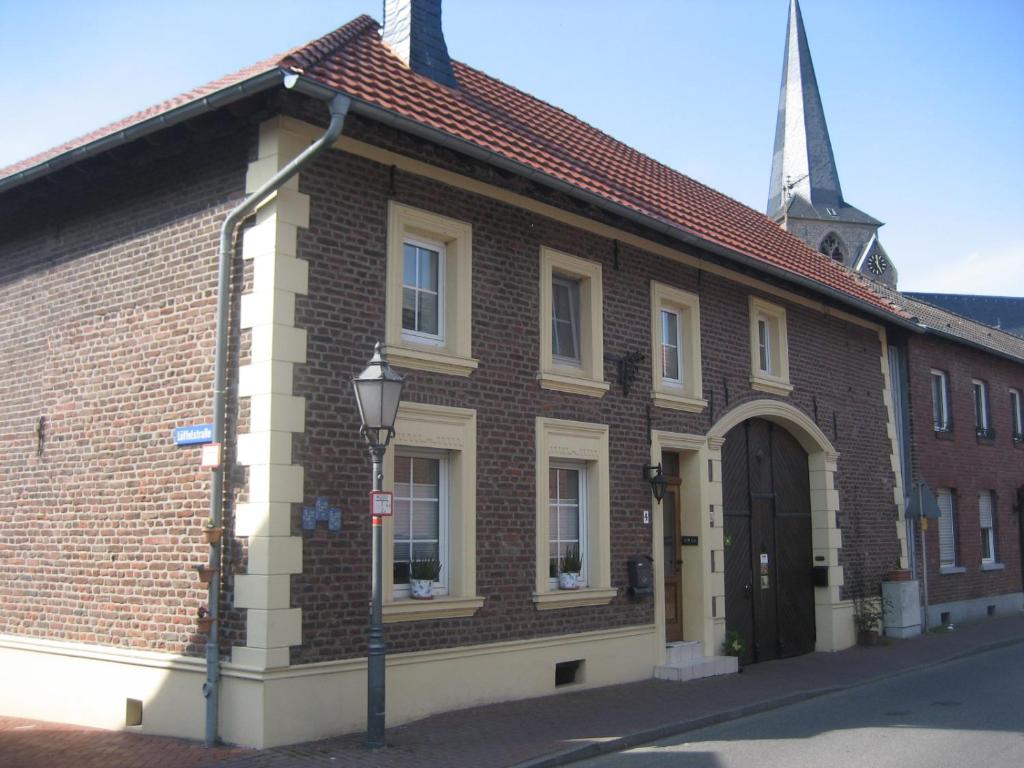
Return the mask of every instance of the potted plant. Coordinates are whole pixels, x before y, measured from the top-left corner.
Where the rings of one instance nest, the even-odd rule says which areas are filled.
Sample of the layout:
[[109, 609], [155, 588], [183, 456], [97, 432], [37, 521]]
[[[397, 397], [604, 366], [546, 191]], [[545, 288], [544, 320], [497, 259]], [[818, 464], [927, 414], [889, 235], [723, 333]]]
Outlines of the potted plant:
[[413, 560], [410, 564], [410, 582], [411, 596], [415, 599], [428, 600], [433, 599], [433, 584], [439, 579], [442, 565], [439, 559], [435, 558]]
[[877, 645], [879, 640], [879, 633], [878, 628], [883, 617], [883, 609], [882, 600], [877, 597], [867, 597], [862, 595], [854, 597], [854, 621], [857, 632], [857, 644], [862, 645]]
[[208, 565], [196, 565], [195, 568], [199, 576], [200, 582], [204, 584], [210, 584], [214, 579], [216, 572], [214, 568]]
[[582, 569], [582, 561], [578, 547], [569, 546], [560, 560], [558, 577], [559, 581], [559, 588], [565, 590], [574, 590], [579, 588], [580, 582], [580, 573]]
[[215, 526], [213, 518], [209, 516], [204, 531], [204, 535], [207, 542], [212, 545], [220, 543], [223, 533], [223, 526]]
[[726, 634], [721, 647], [722, 654], [726, 656], [733, 656], [738, 657], [742, 655], [745, 649], [745, 646], [742, 638], [738, 632], [734, 630], [730, 630]]

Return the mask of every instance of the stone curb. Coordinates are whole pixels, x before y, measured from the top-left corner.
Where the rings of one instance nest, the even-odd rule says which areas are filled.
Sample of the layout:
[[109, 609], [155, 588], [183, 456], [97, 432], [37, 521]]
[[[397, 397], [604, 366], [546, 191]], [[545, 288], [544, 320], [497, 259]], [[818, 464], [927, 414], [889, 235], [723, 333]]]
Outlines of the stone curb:
[[913, 665], [891, 673], [884, 673], [850, 683], [828, 687], [806, 690], [693, 719], [665, 725], [606, 741], [576, 747], [517, 763], [509, 768], [552, 768], [646, 744], [651, 742], [773, 710], [834, 693], [853, 689], [983, 653], [1024, 642], [1024, 638], [1016, 637], [986, 643], [937, 659]]

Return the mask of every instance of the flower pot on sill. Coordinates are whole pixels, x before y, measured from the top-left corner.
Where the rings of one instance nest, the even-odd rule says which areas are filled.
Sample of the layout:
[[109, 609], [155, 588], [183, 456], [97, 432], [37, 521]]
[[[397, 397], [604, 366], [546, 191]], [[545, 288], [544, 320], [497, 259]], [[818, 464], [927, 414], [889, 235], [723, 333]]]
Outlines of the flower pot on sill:
[[433, 581], [428, 579], [410, 579], [410, 591], [412, 599], [425, 600], [433, 600]]
[[207, 542], [212, 545], [220, 543], [224, 531], [223, 527], [206, 527], [204, 530], [204, 535]]
[[579, 588], [579, 573], [561, 572], [558, 577], [559, 590], [575, 590]]
[[207, 565], [196, 565], [196, 570], [199, 576], [200, 582], [204, 584], [208, 584], [212, 583], [216, 573], [215, 569]]
[[198, 631], [205, 634], [209, 634], [212, 630], [214, 619], [208, 616], [206, 617], [201, 617], [197, 619]]

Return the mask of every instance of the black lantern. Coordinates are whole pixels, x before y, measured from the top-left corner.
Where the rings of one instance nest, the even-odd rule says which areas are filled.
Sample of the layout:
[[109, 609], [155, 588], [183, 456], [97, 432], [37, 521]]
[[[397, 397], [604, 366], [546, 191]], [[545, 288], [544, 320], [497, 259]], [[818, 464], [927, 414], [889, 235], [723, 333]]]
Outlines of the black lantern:
[[661, 502], [663, 498], [667, 483], [662, 471], [662, 465], [653, 465], [645, 464], [643, 472], [645, 481], [646, 479], [651, 485], [653, 495], [657, 502]]
[[368, 365], [357, 377], [353, 378], [353, 384], [362, 423], [361, 430], [372, 447], [386, 447], [394, 433], [394, 426], [396, 419], [404, 381], [404, 377], [394, 371], [387, 362], [381, 343], [377, 342], [374, 349], [374, 353]]

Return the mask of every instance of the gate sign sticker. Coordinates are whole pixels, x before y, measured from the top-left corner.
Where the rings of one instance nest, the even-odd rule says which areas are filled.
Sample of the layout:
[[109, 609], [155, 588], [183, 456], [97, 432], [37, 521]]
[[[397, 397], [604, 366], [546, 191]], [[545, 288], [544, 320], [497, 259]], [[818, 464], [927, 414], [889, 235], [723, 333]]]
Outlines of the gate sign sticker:
[[389, 492], [375, 491], [371, 493], [371, 515], [375, 517], [392, 516], [392, 508], [393, 494]]

